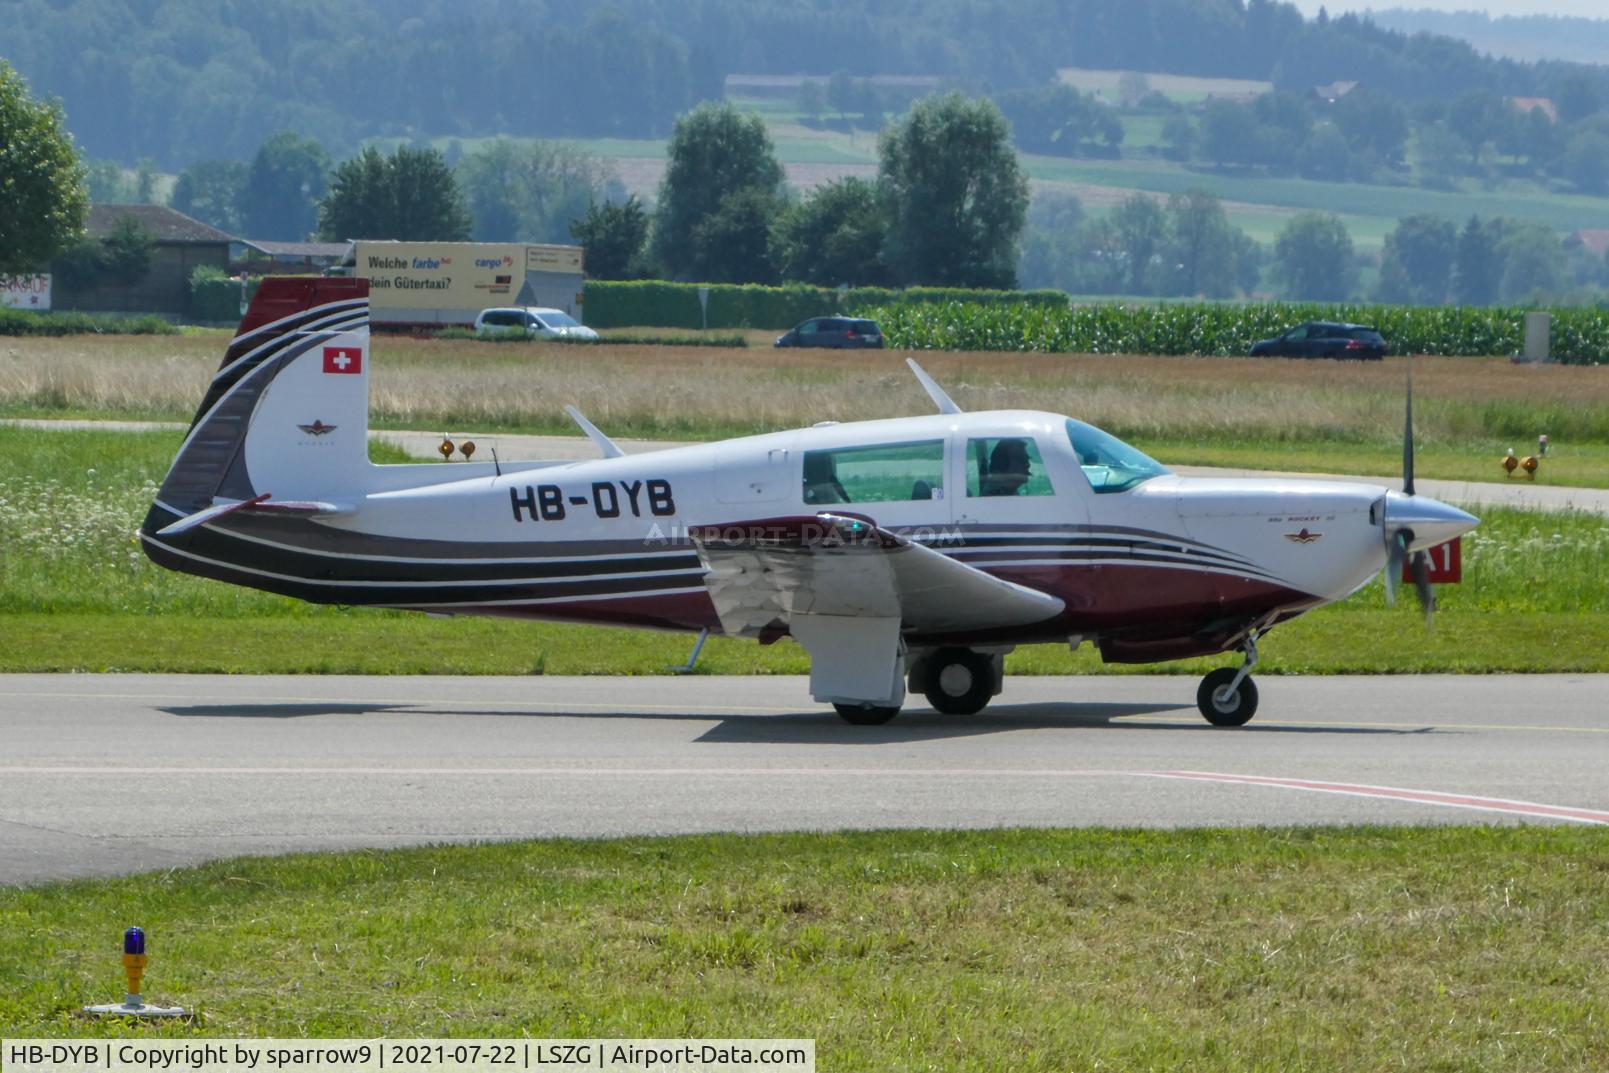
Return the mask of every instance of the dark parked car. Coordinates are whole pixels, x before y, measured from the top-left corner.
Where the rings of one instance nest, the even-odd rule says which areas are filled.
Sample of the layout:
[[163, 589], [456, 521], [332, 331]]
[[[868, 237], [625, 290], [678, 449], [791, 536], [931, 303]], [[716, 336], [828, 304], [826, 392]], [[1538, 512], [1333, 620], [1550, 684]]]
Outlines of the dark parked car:
[[813, 318], [803, 322], [777, 339], [774, 345], [778, 347], [879, 348], [883, 348], [885, 344], [879, 325], [873, 320], [835, 316]]
[[1386, 342], [1377, 329], [1362, 325], [1328, 322], [1308, 322], [1291, 329], [1277, 338], [1260, 341], [1251, 346], [1250, 355], [1254, 357], [1268, 356], [1365, 360], [1381, 360], [1387, 351]]

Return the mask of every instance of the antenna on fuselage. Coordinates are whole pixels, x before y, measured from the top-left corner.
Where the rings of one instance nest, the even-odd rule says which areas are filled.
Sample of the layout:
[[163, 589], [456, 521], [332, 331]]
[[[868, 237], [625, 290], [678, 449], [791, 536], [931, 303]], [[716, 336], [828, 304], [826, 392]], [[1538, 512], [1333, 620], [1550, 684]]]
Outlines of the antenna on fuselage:
[[941, 414], [959, 414], [964, 412], [948, 395], [920, 366], [914, 359], [907, 358], [906, 362], [926, 392], [937, 406]]
[[577, 424], [581, 429], [598, 447], [604, 458], [620, 457], [625, 453], [606, 435], [594, 425], [573, 405], [564, 406], [566, 412]]

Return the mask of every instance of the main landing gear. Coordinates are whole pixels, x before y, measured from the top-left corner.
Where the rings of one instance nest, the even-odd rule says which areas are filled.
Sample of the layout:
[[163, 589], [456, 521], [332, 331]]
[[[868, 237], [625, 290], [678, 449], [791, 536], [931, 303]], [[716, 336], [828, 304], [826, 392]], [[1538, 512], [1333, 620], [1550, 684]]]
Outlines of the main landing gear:
[[[981, 712], [1001, 689], [1003, 674], [1003, 654], [995, 654], [963, 647], [941, 648], [913, 659], [908, 679], [909, 691], [922, 694], [934, 709], [946, 715], [973, 715]], [[900, 711], [900, 707], [861, 703], [834, 702], [834, 708], [845, 721], [855, 725], [880, 725], [888, 722]]]
[[1198, 689], [1197, 698], [1198, 708], [1210, 724], [1223, 727], [1238, 727], [1248, 722], [1256, 712], [1258, 704], [1258, 689], [1249, 674], [1258, 661], [1257, 638], [1255, 633], [1247, 638], [1243, 646], [1247, 661], [1239, 668], [1220, 668], [1211, 672], [1204, 677]]
[[919, 682], [926, 700], [940, 713], [952, 715], [973, 715], [981, 711], [1000, 690], [1001, 678], [997, 665], [997, 658], [975, 650], [962, 648], [940, 649], [922, 663]]

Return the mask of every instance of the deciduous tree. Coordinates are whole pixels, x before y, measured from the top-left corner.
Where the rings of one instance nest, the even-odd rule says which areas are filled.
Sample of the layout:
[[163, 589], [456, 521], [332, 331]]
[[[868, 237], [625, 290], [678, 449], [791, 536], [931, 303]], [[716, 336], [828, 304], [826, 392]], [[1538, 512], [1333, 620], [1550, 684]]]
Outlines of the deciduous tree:
[[82, 230], [88, 204], [83, 171], [58, 105], [33, 101], [25, 83], [7, 63], [0, 59], [0, 193], [0, 277], [33, 273], [74, 242]]
[[174, 209], [228, 233], [239, 234], [241, 230], [240, 208], [246, 184], [248, 169], [245, 164], [233, 161], [208, 160], [195, 163], [181, 171], [176, 180], [170, 201]]
[[371, 146], [336, 168], [328, 194], [320, 208], [319, 232], [328, 242], [349, 239], [389, 239], [423, 241], [462, 241], [470, 238], [472, 222], [451, 171], [439, 150], [399, 146], [391, 157], [384, 157]]
[[601, 201], [622, 199], [625, 193], [609, 164], [566, 143], [549, 141], [521, 142], [499, 138], [460, 158], [454, 173], [474, 222], [473, 236], [477, 241], [567, 243], [572, 222]]
[[955, 93], [919, 100], [903, 118], [885, 131], [879, 142], [879, 177], [887, 198], [888, 228], [886, 258], [899, 282], [972, 287], [1012, 287], [1015, 282], [1017, 247], [1028, 205], [1028, 185], [1011, 144], [1009, 127], [997, 107], [986, 99], [969, 99]]
[[250, 164], [241, 207], [241, 216], [246, 238], [304, 241], [316, 230], [318, 222], [318, 204], [325, 194], [330, 166], [328, 155], [319, 143], [287, 131], [273, 135], [260, 147]]
[[[728, 213], [719, 227], [704, 227], [707, 220], [721, 211], [726, 200], [748, 191], [759, 191], [771, 204], [772, 218], [765, 220], [764, 237], [782, 206], [778, 192], [784, 175], [764, 123], [758, 115], [741, 113], [729, 103], [718, 105], [707, 102], [677, 120], [667, 150], [667, 170], [660, 187], [652, 241], [653, 258], [671, 278], [715, 280], [736, 278], [727, 263], [727, 251], [712, 242], [718, 234], [731, 237], [731, 229], [752, 220], [757, 200], [748, 197], [742, 210]], [[745, 251], [753, 250], [762, 236], [750, 235], [740, 241]], [[746, 254], [738, 256], [734, 250], [733, 259], [752, 262]]]
[[1503, 271], [1498, 244], [1502, 229], [1500, 221], [1495, 220], [1484, 223], [1473, 213], [1460, 232], [1455, 253], [1452, 288], [1454, 301], [1461, 305], [1487, 305], [1496, 301]]
[[1171, 197], [1168, 203], [1168, 236], [1164, 252], [1166, 290], [1168, 294], [1222, 298], [1233, 295], [1237, 285], [1237, 230], [1231, 224], [1218, 197], [1207, 190], [1196, 188]]
[[1458, 240], [1458, 229], [1452, 221], [1430, 214], [1417, 214], [1402, 218], [1385, 238], [1380, 281], [1375, 293], [1381, 301], [1436, 306], [1446, 301], [1451, 285]]
[[649, 218], [636, 196], [632, 195], [621, 203], [607, 201], [592, 204], [582, 218], [571, 222], [570, 232], [576, 242], [584, 246], [586, 275], [596, 279], [626, 279], [636, 277], [649, 232]]
[[1274, 263], [1286, 297], [1299, 300], [1341, 301], [1352, 297], [1356, 276], [1353, 242], [1342, 221], [1334, 215], [1318, 212], [1304, 212], [1296, 216], [1282, 229], [1275, 243]]
[[884, 285], [890, 281], [889, 272], [880, 255], [885, 237], [885, 220], [875, 184], [854, 176], [821, 185], [786, 212], [777, 225], [774, 237], [778, 267], [782, 278], [832, 287], [844, 283], [861, 286]]

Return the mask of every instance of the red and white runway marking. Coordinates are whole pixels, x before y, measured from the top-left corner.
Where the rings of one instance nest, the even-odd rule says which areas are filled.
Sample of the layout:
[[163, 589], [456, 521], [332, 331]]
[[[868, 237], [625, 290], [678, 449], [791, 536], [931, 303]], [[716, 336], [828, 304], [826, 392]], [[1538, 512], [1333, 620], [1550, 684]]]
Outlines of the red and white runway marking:
[[1583, 823], [1609, 825], [1609, 812], [1539, 803], [1426, 790], [1309, 780], [1222, 773], [1186, 771], [1153, 771], [1138, 773], [1151, 777], [1264, 786], [1358, 797], [1390, 799], [1444, 807], [1513, 814]]

